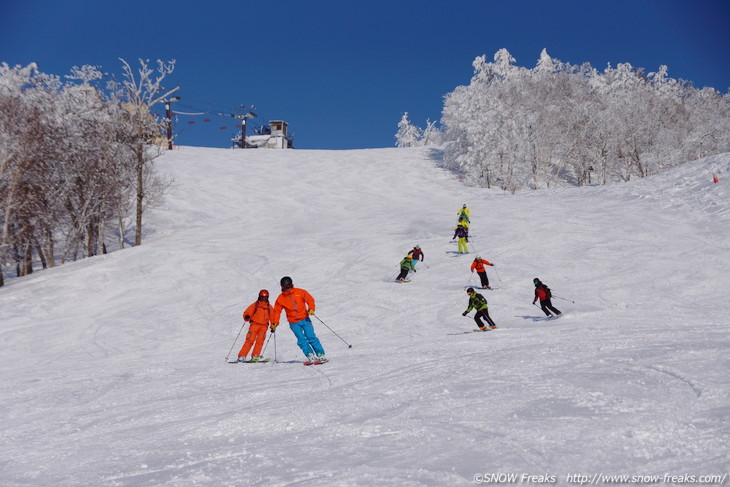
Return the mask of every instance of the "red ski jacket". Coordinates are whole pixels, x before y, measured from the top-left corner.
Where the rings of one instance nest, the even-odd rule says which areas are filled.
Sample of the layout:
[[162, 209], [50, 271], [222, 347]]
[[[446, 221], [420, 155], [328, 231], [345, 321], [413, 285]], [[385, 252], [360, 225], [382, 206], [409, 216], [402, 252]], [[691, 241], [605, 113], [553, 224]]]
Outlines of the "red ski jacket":
[[244, 317], [249, 316], [249, 321], [253, 324], [262, 324], [268, 326], [270, 322], [270, 316], [271, 308], [269, 302], [262, 302], [257, 300], [257, 301], [253, 303], [244, 311], [243, 315]]
[[484, 264], [491, 266], [494, 265], [488, 261], [484, 259], [475, 259], [472, 264], [471, 267], [471, 271], [475, 270], [479, 273], [481, 273], [485, 272]]
[[551, 298], [551, 293], [549, 288], [544, 284], [540, 284], [539, 286], [536, 286], [535, 291], [535, 298], [540, 300], [541, 301]]
[[282, 292], [276, 300], [271, 321], [278, 324], [282, 310], [286, 310], [287, 319], [289, 323], [296, 323], [303, 320], [308, 317], [309, 313], [313, 313], [315, 309], [315, 303], [314, 299], [306, 290], [297, 288], [293, 288]]

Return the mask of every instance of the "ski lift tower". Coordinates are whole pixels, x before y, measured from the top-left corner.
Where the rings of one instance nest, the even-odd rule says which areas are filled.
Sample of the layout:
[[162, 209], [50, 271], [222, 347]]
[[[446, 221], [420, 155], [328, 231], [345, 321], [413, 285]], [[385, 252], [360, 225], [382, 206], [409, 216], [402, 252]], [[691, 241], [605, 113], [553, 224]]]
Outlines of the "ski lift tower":
[[245, 105], [241, 105], [241, 107], [245, 113], [242, 115], [230, 115], [234, 118], [241, 120], [241, 143], [240, 148], [245, 149], [246, 147], [247, 120], [253, 118], [257, 117], [257, 114], [252, 110], [256, 107], [252, 104], [248, 110], [247, 110]]
[[290, 142], [287, 131], [288, 131], [288, 123], [280, 120], [269, 121], [271, 136], [267, 145], [271, 148], [284, 149], [290, 148]]

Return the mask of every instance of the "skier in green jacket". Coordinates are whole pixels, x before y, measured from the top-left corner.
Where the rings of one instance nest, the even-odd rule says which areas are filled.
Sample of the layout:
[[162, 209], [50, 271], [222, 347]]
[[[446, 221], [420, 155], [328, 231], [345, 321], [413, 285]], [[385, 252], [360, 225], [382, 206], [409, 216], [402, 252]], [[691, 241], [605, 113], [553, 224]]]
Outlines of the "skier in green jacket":
[[413, 263], [411, 255], [409, 253], [400, 263], [400, 273], [396, 279], [396, 282], [404, 282], [407, 275], [409, 271], [417, 272]]
[[477, 313], [474, 317], [476, 323], [480, 330], [484, 331], [488, 330], [484, 323], [482, 323], [481, 318], [484, 318], [491, 329], [498, 328], [489, 315], [488, 310], [488, 304], [486, 299], [481, 294], [476, 293], [474, 289], [470, 287], [466, 292], [470, 296], [468, 309], [461, 314], [465, 317], [472, 309], [476, 309]]

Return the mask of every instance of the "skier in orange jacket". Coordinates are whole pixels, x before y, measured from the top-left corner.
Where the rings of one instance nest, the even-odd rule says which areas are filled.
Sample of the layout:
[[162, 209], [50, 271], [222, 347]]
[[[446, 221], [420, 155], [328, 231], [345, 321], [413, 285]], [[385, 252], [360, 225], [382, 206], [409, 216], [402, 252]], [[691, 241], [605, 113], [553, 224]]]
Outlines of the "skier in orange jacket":
[[476, 271], [480, 278], [483, 289], [491, 289], [484, 265], [493, 266], [495, 265], [484, 259], [479, 256], [477, 256], [474, 260], [471, 266], [471, 272]]
[[271, 329], [273, 333], [278, 325], [282, 310], [286, 310], [286, 315], [290, 328], [297, 338], [297, 344], [310, 362], [326, 362], [325, 352], [314, 330], [310, 316], [315, 314], [315, 300], [306, 290], [293, 287], [293, 283], [291, 277], [285, 276], [280, 281], [282, 292], [277, 299], [273, 311]]
[[243, 346], [238, 355], [238, 362], [246, 361], [246, 357], [253, 346], [252, 356], [250, 362], [258, 362], [262, 360], [260, 353], [264, 343], [267, 329], [270, 325], [271, 309], [269, 302], [269, 292], [266, 290], [260, 290], [257, 301], [253, 303], [244, 311], [243, 316], [244, 321], [251, 323]]

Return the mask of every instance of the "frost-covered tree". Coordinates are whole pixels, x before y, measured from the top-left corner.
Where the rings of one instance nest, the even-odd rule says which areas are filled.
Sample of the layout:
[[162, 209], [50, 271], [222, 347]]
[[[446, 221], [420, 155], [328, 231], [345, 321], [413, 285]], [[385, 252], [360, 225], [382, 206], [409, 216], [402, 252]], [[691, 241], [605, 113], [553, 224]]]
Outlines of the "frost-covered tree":
[[441, 143], [442, 137], [441, 131], [437, 125], [437, 122], [427, 119], [426, 123], [426, 127], [423, 129], [423, 133], [421, 138], [421, 142], [423, 146], [433, 145], [437, 145]]
[[408, 118], [408, 111], [403, 114], [401, 121], [398, 124], [398, 131], [395, 137], [397, 147], [413, 147], [422, 145], [421, 141], [423, 134], [422, 130], [411, 123]]
[[106, 252], [107, 228], [118, 227], [120, 246], [124, 243], [124, 228], [134, 203], [138, 203], [137, 232], [141, 236], [141, 214], [143, 208], [161, 197], [166, 183], [155, 172], [151, 162], [154, 157], [154, 138], [161, 133], [147, 107], [153, 105], [163, 91], [158, 83], [171, 71], [171, 66], [162, 64], [156, 78], [144, 65], [136, 79], [127, 75], [126, 82], [137, 81], [136, 89], [113, 82], [100, 86], [103, 75], [96, 66], [74, 67], [64, 83], [59, 77], [40, 73], [35, 65], [11, 67], [3, 63], [0, 69], [0, 286], [4, 283], [1, 266], [13, 262], [18, 276], [32, 273], [35, 259], [44, 267], [56, 265], [57, 256], [63, 261]]
[[140, 59], [138, 69], [134, 70], [125, 60], [121, 59], [123, 66], [123, 80], [121, 85], [128, 104], [129, 115], [125, 121], [126, 132], [125, 142], [134, 154], [136, 182], [135, 231], [135, 245], [142, 245], [142, 221], [145, 208], [155, 194], [152, 189], [165, 186], [160, 180], [149, 181], [155, 176], [151, 169], [154, 159], [160, 155], [160, 147], [154, 144], [161, 131], [161, 127], [155, 120], [150, 111], [153, 106], [162, 102], [180, 88], [165, 89], [162, 84], [165, 78], [174, 71], [175, 61], [165, 62], [157, 60], [157, 71], [149, 67], [149, 61]]
[[52, 162], [48, 157], [50, 145], [44, 136], [48, 131], [48, 120], [45, 115], [47, 107], [53, 102], [53, 94], [58, 85], [58, 79], [41, 74], [35, 65], [11, 67], [4, 63], [0, 67], [0, 202], [0, 213], [2, 220], [2, 233], [0, 239], [0, 264], [10, 260], [15, 262], [17, 276], [32, 273], [32, 253], [37, 246], [39, 216], [43, 217], [46, 210], [44, 177], [52, 170]]
[[473, 61], [474, 74], [469, 85], [458, 87], [446, 96], [442, 116], [444, 159], [448, 166], [463, 173], [470, 182], [488, 187], [495, 185], [511, 191], [524, 187], [537, 188], [565, 184], [609, 183], [652, 174], [694, 158], [730, 150], [730, 96], [709, 88], [697, 90], [690, 83], [670, 78], [665, 65], [654, 73], [645, 74], [644, 70], [625, 63], [599, 71], [586, 64], [578, 66], [556, 60], [543, 49], [534, 69], [521, 68], [505, 48], [495, 53], [492, 63], [481, 55]]

